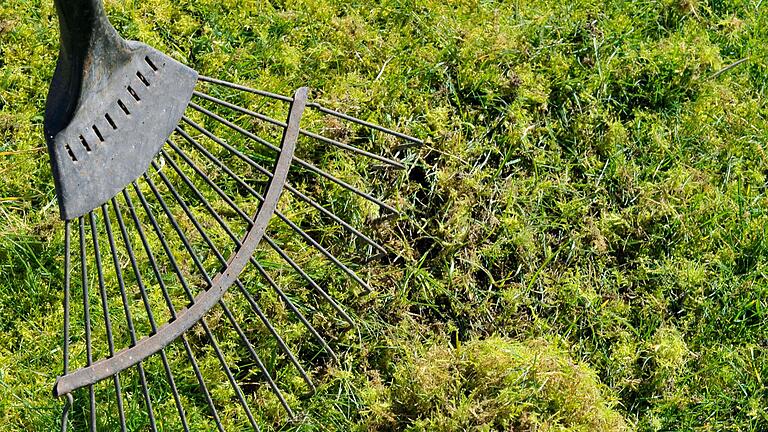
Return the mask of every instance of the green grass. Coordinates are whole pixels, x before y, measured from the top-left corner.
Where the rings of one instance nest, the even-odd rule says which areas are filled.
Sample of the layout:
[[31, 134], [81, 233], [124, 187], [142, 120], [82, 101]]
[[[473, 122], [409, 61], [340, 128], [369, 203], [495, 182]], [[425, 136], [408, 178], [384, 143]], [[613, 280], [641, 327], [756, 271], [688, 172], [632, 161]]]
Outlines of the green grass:
[[[767, 195], [768, 167], [768, 6], [758, 1], [715, 0], [573, 1], [386, 1], [110, 0], [106, 6], [115, 25], [126, 37], [142, 40], [207, 74], [285, 94], [304, 84], [325, 104], [424, 138], [428, 144], [407, 154], [409, 183], [382, 177], [396, 186], [382, 192], [405, 213], [403, 219], [370, 222], [373, 210], [352, 211], [346, 205], [359, 203], [329, 189], [318, 192], [406, 260], [374, 263], [368, 273], [377, 292], [368, 297], [340, 294], [359, 324], [359, 331], [338, 334], [342, 365], [328, 367], [322, 359], [309, 360], [319, 393], [307, 399], [291, 372], [280, 375], [289, 399], [301, 413], [297, 422], [284, 424], [276, 402], [262, 387], [253, 394], [264, 429], [391, 431], [513, 430], [768, 431], [768, 280]], [[45, 98], [57, 53], [57, 26], [51, 1], [5, 0], [0, 5], [0, 430], [52, 430], [62, 407], [49, 393], [60, 368], [61, 284], [63, 239], [42, 132]], [[354, 180], [366, 163], [347, 156], [328, 156], [323, 165]], [[296, 344], [306, 340], [287, 320], [280, 327]], [[320, 261], [308, 261], [312, 272], [331, 280]], [[383, 178], [371, 172], [359, 184]], [[140, 417], [131, 426], [146, 431]]]

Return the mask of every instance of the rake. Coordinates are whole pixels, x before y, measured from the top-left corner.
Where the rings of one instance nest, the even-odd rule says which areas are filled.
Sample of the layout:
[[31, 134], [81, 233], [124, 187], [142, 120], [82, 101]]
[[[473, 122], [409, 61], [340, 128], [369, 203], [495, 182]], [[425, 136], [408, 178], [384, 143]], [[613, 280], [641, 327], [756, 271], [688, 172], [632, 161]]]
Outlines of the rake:
[[[291, 387], [313, 393], [316, 388], [303, 362], [339, 362], [328, 334], [355, 324], [335, 296], [354, 296], [372, 291], [365, 279], [332, 252], [354, 250], [353, 262], [390, 252], [347, 220], [362, 212], [370, 218], [397, 212], [374, 192], [364, 192], [365, 172], [336, 175], [295, 154], [300, 138], [321, 143], [314, 156], [332, 164], [349, 164], [351, 155], [374, 161], [378, 177], [394, 176], [388, 169], [405, 168], [401, 162], [359, 148], [366, 143], [395, 146], [395, 153], [422, 141], [309, 102], [306, 87], [289, 97], [206, 77], [147, 45], [122, 39], [107, 19], [101, 0], [55, 0], [60, 26], [61, 44], [59, 58], [46, 105], [45, 131], [60, 213], [64, 223], [63, 374], [55, 381], [53, 395], [65, 398], [60, 429], [165, 430], [259, 429], [259, 415], [250, 408], [253, 403], [281, 406], [292, 420], [296, 416], [278, 384], [277, 370]], [[331, 133], [331, 138], [300, 126], [302, 120]], [[280, 335], [275, 316], [291, 330], [290, 339]], [[344, 137], [354, 139], [356, 145], [342, 143]], [[314, 263], [312, 272], [301, 264]], [[346, 289], [335, 294], [330, 286]]]

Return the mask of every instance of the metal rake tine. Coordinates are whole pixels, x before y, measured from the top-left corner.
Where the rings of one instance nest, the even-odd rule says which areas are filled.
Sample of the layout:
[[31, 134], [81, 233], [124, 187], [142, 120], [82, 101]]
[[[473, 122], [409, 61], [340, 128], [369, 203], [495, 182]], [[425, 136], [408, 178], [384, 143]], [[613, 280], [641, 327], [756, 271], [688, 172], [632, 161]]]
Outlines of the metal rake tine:
[[[79, 229], [80, 248], [81, 270], [81, 278], [83, 298], [83, 304], [84, 310], [83, 314], [85, 326], [86, 356], [87, 366], [91, 366], [93, 362], [92, 351], [91, 329], [90, 316], [89, 288], [87, 272], [86, 255], [85, 224], [84, 217], [78, 217]], [[94, 387], [92, 383], [89, 387], [90, 419], [90, 430], [96, 432], [96, 411]]]
[[[216, 339], [203, 318], [200, 323], [211, 342], [211, 345], [221, 365], [245, 412], [247, 417], [254, 429], [260, 430], [254, 419], [245, 397], [229, 367]], [[130, 247], [130, 241], [127, 236], [119, 209], [117, 212], [120, 228], [126, 241], [126, 248], [131, 259], [131, 265], [133, 266], [142, 296], [142, 298], [146, 297], [146, 293], [141, 282], [141, 276], [135, 263], [136, 260]], [[123, 194], [127, 201], [131, 210], [131, 214], [135, 215], [132, 204], [130, 202], [130, 197], [124, 189]], [[150, 323], [154, 322], [148, 300], [144, 300], [147, 308], [147, 312], [150, 318]], [[153, 333], [157, 327], [152, 324]], [[137, 221], [137, 226], [141, 225]]]
[[[368, 294], [372, 289], [357, 274], [342, 263], [334, 256], [303, 230], [294, 223], [281, 212], [276, 209], [275, 214], [310, 244], [346, 273], [365, 289]], [[177, 132], [181, 135], [201, 153], [224, 171], [233, 179], [261, 202], [264, 202], [264, 197], [258, 192], [251, 187], [246, 182], [183, 130], [177, 127]], [[185, 157], [180, 149], [176, 149], [188, 164], [192, 161]], [[193, 164], [193, 168], [198, 174], [202, 173]], [[250, 217], [247, 221], [251, 222]]]
[[150, 423], [150, 428], [153, 432], [157, 432], [157, 426], [150, 395], [149, 394], [147, 383], [146, 373], [142, 363], [141, 362], [137, 364], [140, 378], [140, 382], [142, 386], [142, 390], [145, 401], [147, 405], [148, 411], [148, 416]]
[[73, 407], [74, 401], [72, 394], [69, 393], [65, 395], [67, 400], [63, 409], [61, 419], [61, 429], [60, 427], [61, 432], [66, 432], [67, 430], [69, 413]]
[[[192, 120], [183, 115], [182, 120], [202, 133], [203, 133], [215, 142], [228, 150], [255, 168], [264, 175], [271, 179], [274, 175], [269, 171], [243, 153], [224, 141], [212, 134], [208, 135], [201, 129], [204, 129]], [[277, 150], [277, 147], [273, 148]], [[271, 146], [268, 142], [267, 144]]]
[[[153, 333], [156, 332], [157, 327], [151, 307], [141, 275], [141, 274], [131, 241], [122, 215], [122, 211], [116, 200], [112, 203], [116, 204], [115, 209], [119, 227], [123, 238], [125, 247], [133, 270], [136, 277], [136, 281], [139, 288], [140, 294], [147, 313], [148, 319]], [[133, 210], [132, 205], [128, 203], [129, 210], [132, 214]], [[128, 194], [124, 189], [123, 193], [124, 197]]]
[[[234, 282], [247, 298], [252, 307], [256, 312], [275, 338], [282, 349], [290, 359], [301, 375], [310, 387], [314, 389], [314, 386], [301, 365], [272, 325], [245, 288], [238, 278]], [[161, 207], [179, 235], [185, 248], [192, 253], [193, 250], [186, 236], [179, 226], [169, 209], [163, 198], [160, 194], [151, 178], [145, 174], [144, 179], [148, 184], [153, 193], [160, 203]], [[198, 230], [210, 248], [219, 256], [221, 261], [223, 257], [200, 225], [185, 203], [181, 201], [184, 211]], [[192, 256], [196, 265], [202, 266], [196, 256]]]
[[[124, 305], [124, 310], [126, 314], [129, 326], [131, 338], [131, 346], [135, 345], [137, 341], [135, 330], [131, 316], [127, 295], [114, 240], [111, 230], [108, 214], [105, 207], [102, 207], [106, 224], [115, 267]], [[145, 401], [148, 409], [148, 415], [150, 422], [150, 426], [153, 431], [157, 430], [151, 399], [147, 388], [146, 377], [142, 362], [139, 362], [137, 365]], [[111, 201], [127, 251], [131, 251], [130, 242], [118, 201], [114, 196]], [[134, 270], [137, 274], [137, 278], [141, 276]], [[135, 256], [132, 260], [135, 262]], [[132, 257], [132, 253], [128, 254]]]
[[[216, 114], [196, 104], [190, 103], [190, 107], [201, 113], [206, 115], [214, 119], [228, 127], [236, 131], [253, 140], [274, 152], [279, 153], [281, 149], [264, 139], [246, 130]], [[187, 116], [182, 116], [182, 120], [189, 123], [191, 121]]]
[[[228, 167], [212, 154], [204, 147], [181, 128], [177, 127], [176, 132], [180, 134], [184, 139], [194, 147], [228, 174], [232, 178], [242, 186], [246, 188], [251, 194], [263, 202], [263, 197], [249, 185], [243, 181], [241, 177], [236, 174]], [[214, 136], [212, 132], [210, 136]]]
[[337, 364], [341, 362], [335, 353], [328, 345], [324, 338], [320, 336], [316, 329], [309, 323], [305, 317], [276, 283], [259, 262], [255, 259], [251, 258], [250, 262], [255, 266], [262, 276], [281, 298], [289, 308], [300, 320], [315, 338], [319, 341], [323, 347], [329, 354]]
[[[64, 313], [63, 322], [63, 356], [62, 375], [67, 375], [69, 368], [69, 338], [70, 316], [70, 299], [71, 281], [70, 276], [71, 256], [71, 222], [67, 220], [65, 223], [65, 250], [64, 273], [64, 288], [63, 309]], [[72, 405], [73, 399], [71, 394], [67, 394], [67, 402], [62, 413], [61, 424], [61, 428], [62, 432], [66, 431], [68, 423], [68, 415]]]
[[[400, 214], [396, 209], [369, 194], [318, 168], [314, 165], [294, 155], [293, 160], [301, 166], [308, 170], [329, 180], [367, 200], [372, 202], [385, 209], [395, 214]], [[265, 140], [206, 109], [198, 106], [196, 107], [191, 105], [193, 108], [206, 115], [249, 138], [257, 142], [278, 153], [281, 152], [279, 148], [270, 143]]]
[[364, 192], [345, 182], [322, 170], [298, 157], [294, 157], [294, 159], [298, 164], [311, 171], [327, 179], [352, 192], [374, 203], [396, 215], [400, 214], [398, 210], [369, 194]]
[[[95, 260], [101, 297], [101, 302], [104, 315], [105, 327], [110, 357], [114, 356], [115, 352], [114, 343], [105, 284], [98, 237], [98, 233], [95, 214], [92, 210], [89, 214]], [[113, 377], [113, 381], [115, 388], [121, 431], [126, 432], [125, 414], [123, 405], [122, 392], [118, 372]]]
[[276, 212], [277, 216], [309, 243], [324, 255], [362, 287], [366, 293], [370, 293], [372, 291], [368, 283], [364, 281], [352, 270], [342, 263], [332, 254], [314, 239], [283, 214], [277, 210]]
[[[232, 232], [230, 227], [225, 223], [223, 221], [207, 200], [199, 189], [195, 187], [191, 180], [180, 168], [176, 163], [164, 149], [161, 149], [161, 153], [169, 164], [187, 186], [198, 198], [206, 207], [209, 213], [216, 218], [218, 223], [231, 239], [237, 239], [238, 237]], [[175, 192], [175, 188], [171, 189], [172, 186], [170, 182], [162, 173], [159, 167], [155, 166], [156, 170], [160, 173], [169, 189]], [[239, 238], [235, 243], [236, 244], [239, 242]]]
[[285, 122], [274, 119], [264, 114], [249, 110], [228, 102], [195, 90], [193, 95], [217, 104], [231, 109], [238, 112], [251, 116], [269, 124], [283, 128], [287, 128], [287, 123]]
[[[167, 306], [171, 315], [171, 320], [176, 320], [176, 309], [168, 292], [168, 290], [157, 265], [154, 259], [154, 255], [149, 247], [149, 244], [143, 240], [146, 253], [150, 258], [150, 262]], [[140, 190], [136, 181], [133, 181], [132, 185], [137, 194], [144, 209], [146, 214], [150, 214], [149, 206]], [[163, 237], [161, 241], [166, 254], [169, 258], [175, 261], [172, 254], [168, 248]], [[161, 232], [152, 216], [152, 222], [158, 237]], [[194, 298], [190, 291], [188, 297], [192, 303], [194, 302]]]
[[389, 129], [383, 127], [339, 112], [323, 107], [317, 103], [312, 102], [307, 104], [307, 107], [316, 109], [322, 113], [343, 119], [357, 124], [366, 127], [382, 132], [419, 145], [424, 145], [423, 141], [405, 134]]
[[[128, 191], [124, 188], [123, 195], [128, 206], [129, 212], [133, 220], [148, 258], [165, 297], [170, 302], [169, 306], [171, 313], [175, 316], [172, 303], [169, 297], [155, 258], [152, 252], [141, 224], [136, 213]], [[165, 371], [184, 430], [189, 432], [189, 427], [187, 423], [186, 417], [169, 363], [164, 348], [159, 351]], [[156, 333], [157, 329], [146, 294], [146, 290], [135, 262], [135, 257], [130, 247], [127, 247], [129, 255], [137, 280], [148, 314], [153, 334]], [[136, 188], [136, 182], [132, 183]]]
[[387, 250], [382, 246], [358, 230], [329, 210], [319, 204], [286, 182], [286, 189], [287, 189], [314, 208], [326, 215], [350, 231], [355, 235], [376, 249], [381, 253], [386, 254]]
[[[263, 238], [285, 261], [299, 273], [302, 277], [329, 302], [332, 306], [351, 326], [355, 324], [345, 311], [297, 264], [267, 235], [265, 234]], [[207, 184], [239, 214], [250, 227], [253, 223], [250, 217], [247, 216], [218, 186], [206, 176], [198, 166], [179, 148], [175, 145], [171, 146], [182, 158]], [[326, 251], [327, 256], [329, 256], [332, 261], [349, 274], [352, 273], [355, 279], [362, 282], [355, 274]], [[234, 235], [230, 234], [230, 238], [240, 247], [240, 241]], [[321, 250], [321, 252], [326, 250], [312, 240], [315, 246]], [[367, 288], [364, 282], [362, 287]], [[231, 234], [231, 229], [226, 231]], [[222, 224], [225, 224], [222, 219]]]
[[[238, 334], [257, 363], [257, 365], [267, 380], [273, 391], [278, 397], [292, 419], [294, 414], [284, 397], [253, 347], [251, 343], [235, 319], [233, 315], [222, 298], [219, 303]], [[157, 235], [160, 240], [164, 250], [170, 259], [172, 255], [162, 232], [146, 200], [137, 183], [134, 180], [133, 186]], [[225, 265], [226, 261], [216, 249], [216, 254]], [[211, 278], [204, 269], [203, 270], [207, 280]], [[157, 272], [158, 279], [161, 279], [159, 272]], [[161, 282], [163, 288], [165, 284]], [[209, 286], [212, 285], [209, 281]], [[189, 300], [194, 301], [194, 299]]]
[[[122, 300], [132, 346], [136, 344], [137, 340], [124, 282], [117, 251], [117, 250], [106, 203], [101, 205], [101, 207], [111, 252], [113, 263], [115, 269]], [[151, 400], [147, 385], [145, 372], [142, 364], [140, 361], [136, 367], [139, 374], [142, 391], [148, 411], [152, 430], [156, 430]], [[113, 197], [112, 203], [117, 215], [117, 202]]]
[[[183, 333], [181, 337], [186, 352], [194, 371], [199, 384], [204, 394], [219, 431], [224, 432], [223, 426], [208, 389], [203, 378], [196, 360], [186, 337]], [[181, 272], [174, 259], [171, 257], [172, 266], [182, 282], [185, 290], [190, 298], [194, 298], [193, 297], [181, 274]], [[172, 302], [170, 302], [171, 313], [175, 318], [175, 311]], [[166, 291], [163, 296], [167, 296]]]
[[[245, 296], [252, 308], [257, 314], [265, 325], [276, 339], [283, 352], [287, 355], [309, 387], [314, 391], [315, 387], [309, 378], [301, 365], [287, 346], [282, 338], [277, 332], [269, 320], [263, 313], [257, 303], [252, 297], [242, 284], [240, 280], [236, 279], [235, 283]], [[189, 251], [193, 250], [187, 238], [172, 215], [167, 205], [149, 176], [145, 173], [144, 178], [160, 203], [166, 215], [171, 222], [175, 230], [179, 235], [186, 249]], [[180, 198], [174, 189], [172, 192], [179, 202], [188, 217], [209, 246], [218, 254], [217, 250], [188, 207]], [[196, 256], [193, 256], [193, 260], [201, 267]], [[153, 161], [153, 167], [159, 171], [159, 167]], [[164, 179], [164, 174], [160, 172], [159, 173]]]
[[[341, 308], [323, 289], [280, 248], [269, 236], [265, 234], [264, 238], [271, 247], [285, 260], [315, 289], [342, 315], [347, 322], [353, 325], [351, 318]], [[171, 143], [172, 147], [182, 158], [207, 184], [213, 188], [216, 193], [230, 205], [250, 227], [253, 223], [250, 217], [235, 204], [224, 191], [208, 178], [196, 164], [176, 145]], [[369, 291], [371, 290], [360, 278], [320, 245], [278, 211], [274, 212], [290, 226], [300, 234], [316, 248], [334, 263]], [[229, 235], [239, 247], [239, 240], [231, 234]], [[263, 197], [254, 191], [257, 198], [263, 201]], [[185, 134], [185, 138], [189, 137], [190, 142], [195, 142], [192, 138]], [[213, 156], [205, 150], [206, 155], [213, 157]], [[231, 229], [226, 232], [231, 233]]]
[[[403, 164], [394, 160], [367, 151], [348, 144], [343, 143], [303, 129], [299, 129], [300, 134], [306, 136], [347, 151], [370, 158], [394, 167], [400, 169], [407, 168]], [[196, 91], [192, 94], [201, 98], [233, 110], [240, 113], [248, 115], [275, 126], [283, 128], [287, 128], [287, 123], [279, 121], [263, 114], [255, 112], [239, 106], [200, 92]], [[198, 106], [192, 103], [191, 105]]]
[[225, 432], [219, 416], [212, 399], [209, 391], [204, 381], [203, 377], [185, 334], [181, 334], [181, 339], [188, 357], [191, 361], [191, 364], [197, 380], [204, 394], [207, 403], [210, 408], [219, 432]]
[[284, 260], [304, 279], [309, 283], [311, 287], [317, 291], [334, 308], [350, 326], [355, 326], [354, 321], [329, 294], [318, 285], [311, 276], [310, 276], [291, 258], [286, 254], [284, 250], [277, 245], [271, 238], [265, 235], [263, 238], [280, 256]]
[[[378, 250], [382, 253], [388, 253], [383, 247], [355, 228], [335, 214], [321, 205], [286, 182], [285, 187], [294, 194], [314, 208], [332, 219], [347, 229], [362, 240]], [[243, 153], [221, 139], [212, 134], [209, 135], [201, 131], [205, 128], [200, 127], [199, 131], [210, 138], [219, 145], [223, 147], [254, 168], [271, 179], [274, 175], [258, 163]], [[191, 125], [196, 124], [190, 120], [187, 122]], [[188, 120], [186, 117], [183, 117], [184, 122]]]
[[255, 89], [221, 80], [201, 75], [197, 78], [201, 81], [220, 85], [248, 92], [262, 96], [287, 102], [293, 102], [293, 98], [273, 93]]
[[[255, 430], [260, 430], [254, 419], [253, 415], [242, 391], [236, 381], [223, 355], [216, 339], [207, 324], [204, 318], [199, 321], [199, 323], [203, 328], [213, 347], [216, 355], [230, 383], [246, 413], [250, 423]], [[120, 223], [123, 221], [119, 211], [117, 211]], [[124, 227], [121, 223], [121, 231]], [[137, 278], [141, 278], [140, 277], [137, 273]], [[124, 194], [128, 195], [124, 190]], [[128, 201], [131, 198], [127, 197]]]
[[252, 223], [250, 216], [237, 206], [227, 194], [223, 192], [219, 186], [217, 185], [195, 164], [189, 158], [173, 141], [169, 139], [167, 144], [172, 147], [182, 158], [199, 176], [202, 179], [237, 213], [244, 220]]
[[[299, 275], [326, 299], [331, 305], [350, 325], [354, 325], [353, 321], [345, 311], [294, 261], [266, 234], [262, 237], [287, 263], [299, 273]], [[196, 172], [200, 176], [245, 220], [250, 226], [253, 222], [245, 214], [218, 186], [205, 176], [199, 168], [188, 158], [184, 152], [174, 145], [173, 147], [180, 155]], [[199, 191], [195, 192], [205, 204], [206, 208], [210, 211], [217, 221], [226, 231], [234, 243], [239, 247], [241, 242], [232, 232], [227, 225], [202, 195]], [[191, 181], [187, 178], [186, 182], [188, 186], [196, 190]], [[177, 171], [184, 179], [186, 176], [183, 172]], [[169, 160], [173, 167], [173, 162]]]
[[[338, 362], [338, 358], [335, 353], [314, 328], [282, 291], [273, 281], [271, 285], [308, 330], [321, 344], [326, 351]], [[230, 229], [221, 219], [202, 194], [194, 186], [189, 179], [170, 157], [164, 149], [160, 151], [174, 170], [182, 179], [196, 194], [206, 207], [206, 208], [223, 228], [231, 233]], [[183, 201], [173, 185], [162, 172], [156, 164], [154, 166], [166, 185], [171, 191], [175, 198], [184, 207]], [[254, 264], [262, 270], [261, 266], [252, 256], [250, 262]], [[239, 246], [239, 240], [231, 234], [229, 235], [235, 240], [235, 244]], [[262, 275], [271, 280], [265, 271]]]
[[[326, 114], [341, 118], [358, 124], [367, 127], [374, 129], [387, 134], [393, 135], [405, 140], [421, 145], [423, 141], [413, 137], [355, 118], [323, 107], [316, 103], [308, 103], [307, 106], [318, 110]], [[287, 102], [292, 102], [293, 98], [250, 88], [246, 86], [236, 84], [225, 81], [203, 76], [199, 76], [199, 80], [206, 82], [220, 85], [234, 89], [251, 93]]]
[[[109, 216], [107, 205], [103, 204], [101, 208], [104, 219], [105, 227], [112, 256], [113, 264], [115, 269], [119, 287], [123, 301], [124, 313], [126, 317], [127, 324], [131, 341], [131, 346], [135, 345], [137, 341], [135, 330], [130, 310], [123, 277], [113, 233]], [[113, 198], [113, 206], [117, 206], [116, 202]]]
[[167, 356], [163, 348], [159, 353], [161, 357], [162, 361], [166, 374], [169, 378], [169, 384], [171, 388], [174, 399], [175, 404], [181, 420], [184, 430], [188, 432], [189, 428], [183, 406], [181, 402], [177, 387], [174, 380], [172, 371], [168, 362]]
[[260, 430], [246, 401], [243, 393], [236, 381], [220, 349], [215, 337], [211, 331], [204, 317], [198, 322], [203, 328], [206, 334], [209, 338], [211, 340], [214, 351], [219, 360], [222, 365], [230, 383], [234, 389], [238, 398], [243, 406], [250, 423], [254, 430], [259, 431]]
[[220, 301], [219, 303], [227, 317], [234, 327], [240, 337], [245, 343], [246, 347], [264, 376], [267, 380], [269, 385], [273, 392], [278, 398], [281, 404], [287, 412], [291, 419], [295, 418], [295, 415], [279, 388], [263, 363], [245, 334], [235, 319], [234, 316], [224, 302]]
[[[204, 278], [209, 286], [213, 283], [200, 259], [194, 251], [193, 247], [173, 216], [164, 200], [155, 187], [152, 187], [153, 192], [160, 202], [175, 231], [176, 231], [198, 270]], [[210, 248], [213, 249], [213, 243], [199, 224], [191, 215], [191, 211], [177, 194], [176, 190], [172, 188], [172, 192], [199, 233], [203, 236]], [[185, 289], [189, 298], [193, 300], [193, 295], [189, 289], [183, 274], [179, 270], [178, 275]], [[167, 186], [171, 189], [171, 183], [160, 170], [156, 163], [153, 161], [153, 166], [158, 172]], [[145, 180], [152, 181], [145, 174]]]
[[[168, 139], [167, 142], [173, 149], [198, 176], [215, 191], [217, 195], [223, 199], [240, 217], [250, 228], [253, 223], [250, 217], [217, 185], [207, 176], [202, 171], [172, 140]], [[218, 223], [237, 246], [240, 247], [240, 240], [232, 231], [230, 227], [223, 220], [200, 191], [189, 178], [164, 149], [161, 152], [168, 162], [185, 183], [198, 197]]]
[[285, 342], [268, 319], [250, 293], [238, 279], [236, 283], [238, 287], [245, 297], [253, 310], [265, 325], [276, 340], [282, 351], [286, 354], [297, 369], [305, 382], [310, 388], [311, 393], [316, 393], [316, 388], [301, 365], [287, 346]]

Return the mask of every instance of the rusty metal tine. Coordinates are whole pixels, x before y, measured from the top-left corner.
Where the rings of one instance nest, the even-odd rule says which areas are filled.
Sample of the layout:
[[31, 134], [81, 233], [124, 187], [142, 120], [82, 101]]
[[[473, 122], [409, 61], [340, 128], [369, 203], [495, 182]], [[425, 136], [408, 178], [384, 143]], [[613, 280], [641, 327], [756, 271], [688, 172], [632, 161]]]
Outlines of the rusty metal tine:
[[[239, 241], [232, 233], [226, 223], [224, 223], [199, 190], [194, 185], [191, 181], [167, 153], [164, 149], [161, 152], [173, 169], [182, 179], [187, 186], [194, 192], [214, 218], [216, 218], [218, 223], [225, 229], [236, 244], [239, 245]], [[321, 344], [326, 351], [338, 362], [338, 357], [326, 342], [300, 312], [273, 281], [269, 284], [276, 290], [283, 300], [296, 315], [305, 326]], [[175, 190], [170, 182], [162, 173], [159, 169], [155, 166], [163, 179], [165, 184], [173, 191]], [[264, 270], [252, 256], [250, 262], [256, 265], [260, 270]], [[271, 278], [264, 272], [261, 274], [271, 282]], [[178, 193], [173, 193], [177, 200], [181, 199]]]
[[[399, 169], [407, 168], [403, 164], [399, 162], [338, 141], [300, 128], [300, 134], [306, 136], [347, 151], [381, 162]], [[260, 113], [255, 112], [239, 106], [200, 92], [196, 91], [192, 93], [198, 97], [207, 100], [216, 104], [253, 117], [275, 126], [285, 128], [287, 124]], [[189, 103], [193, 108], [200, 105]]]
[[[98, 231], [96, 223], [96, 216], [92, 210], [89, 214], [95, 261], [98, 277], [99, 289], [101, 296], [101, 301], [105, 324], [105, 331], [108, 343], [109, 355], [113, 356], [115, 352], [114, 341], [109, 310], [103, 269], [98, 238]], [[113, 382], [115, 389], [121, 432], [126, 432], [126, 422], [119, 373], [116, 373], [113, 377]]]
[[[293, 412], [279, 389], [258, 355], [255, 351], [251, 343], [237, 322], [222, 298], [220, 302], [222, 308], [241, 339], [245, 344], [251, 354], [271, 387], [278, 397], [292, 419], [294, 416]], [[153, 226], [165, 252], [170, 258], [172, 254], [151, 209], [150, 209], [146, 200], [138, 185], [134, 181], [133, 186], [143, 206], [152, 226]], [[216, 254], [222, 263], [226, 265], [226, 259], [215, 249]], [[157, 271], [157, 278], [161, 279], [160, 271]], [[191, 255], [195, 251], [190, 251]], [[160, 282], [163, 287], [164, 283]], [[207, 279], [210, 278], [208, 274]]]
[[[399, 213], [396, 209], [369, 194], [318, 168], [314, 165], [294, 155], [293, 160], [301, 166], [316, 174], [321, 176], [358, 195], [395, 214]], [[251, 139], [279, 153], [279, 148], [271, 144], [263, 139], [206, 109], [198, 106], [190, 105], [198, 111], [206, 115]]]
[[[274, 213], [306, 241], [320, 252], [359, 284], [369, 293], [371, 290], [367, 283], [362, 280], [357, 274], [342, 263], [326, 249], [282, 213], [279, 210]], [[263, 202], [264, 198], [241, 178], [188, 134], [180, 128], [176, 131], [181, 135], [200, 152], [220, 168], [239, 184], [260, 201]], [[180, 148], [173, 147], [180, 154], [185, 161], [192, 166], [193, 170], [201, 176], [205, 177], [202, 172], [184, 153]], [[345, 312], [339, 307], [336, 309], [352, 324]], [[326, 297], [328, 295], [323, 292], [322, 296]], [[238, 214], [245, 214], [239, 210]], [[275, 245], [271, 241], [270, 246]]]
[[[93, 363], [92, 348], [90, 314], [89, 285], [87, 272], [85, 226], [84, 216], [78, 217], [79, 229], [80, 249], [81, 271], [81, 279], [84, 311], [83, 316], [85, 328], [86, 356], [87, 367]], [[89, 384], [88, 388], [90, 408], [90, 419], [89, 426], [91, 431], [96, 432], [96, 410], [94, 386]]]

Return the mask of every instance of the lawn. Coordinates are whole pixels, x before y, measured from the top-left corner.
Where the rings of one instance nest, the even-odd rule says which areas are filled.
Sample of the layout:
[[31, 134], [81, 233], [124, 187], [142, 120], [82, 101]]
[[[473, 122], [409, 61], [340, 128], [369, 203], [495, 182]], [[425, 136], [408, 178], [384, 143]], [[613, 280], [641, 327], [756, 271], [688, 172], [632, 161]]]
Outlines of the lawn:
[[[247, 388], [261, 430], [450, 431], [767, 431], [768, 423], [768, 155], [768, 5], [760, 0], [525, 1], [338, 0], [107, 0], [107, 12], [121, 35], [148, 43], [205, 74], [284, 94], [306, 84], [324, 104], [425, 139], [425, 145], [400, 151], [408, 170], [400, 174], [368, 169], [364, 159], [322, 154], [322, 165], [362, 185], [384, 183], [376, 192], [403, 212], [399, 217], [382, 219], [369, 208], [329, 190], [318, 192], [392, 252], [388, 256], [355, 266], [375, 290], [370, 296], [339, 288], [334, 293], [357, 323], [356, 331], [339, 330], [328, 307], [313, 308], [312, 321], [330, 336], [340, 362], [318, 355], [309, 338], [269, 297], [265, 299], [288, 343], [297, 348], [318, 390], [312, 397], [282, 356], [268, 363], [298, 417], [290, 422], [263, 381]], [[51, 0], [2, 0], [0, 7], [0, 430], [43, 431], [56, 429], [63, 402], [50, 395], [53, 383], [61, 371], [63, 236], [43, 134], [45, 99], [57, 56], [58, 26]], [[331, 231], [323, 238], [339, 252], [356, 250], [349, 237]], [[303, 256], [303, 266], [331, 282], [343, 280], [325, 272], [323, 261]], [[211, 427], [203, 405], [189, 411], [198, 431]], [[173, 412], [173, 402], [160, 386], [154, 390], [159, 412]], [[243, 420], [222, 407], [223, 422], [237, 430]], [[219, 407], [235, 406], [237, 401], [212, 388]], [[144, 414], [130, 418], [131, 430], [149, 430]], [[309, 224], [316, 222], [299, 207], [291, 214]], [[242, 301], [232, 300], [237, 317], [248, 313]], [[225, 333], [226, 321], [213, 315], [211, 325]], [[259, 340], [259, 353], [276, 349], [272, 343]], [[141, 412], [137, 395], [126, 403]], [[215, 363], [201, 365], [216, 378]], [[234, 348], [239, 341], [231, 337], [221, 343]]]

